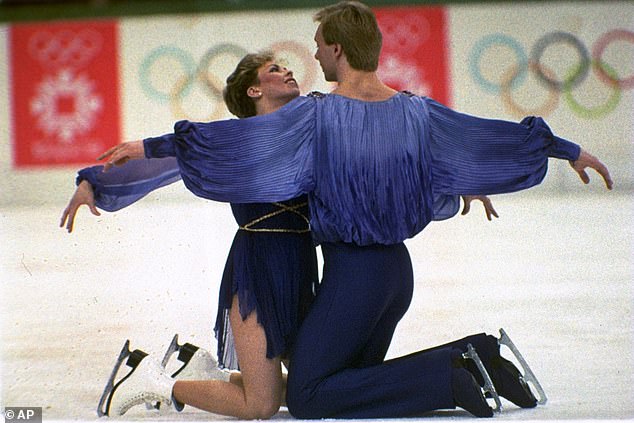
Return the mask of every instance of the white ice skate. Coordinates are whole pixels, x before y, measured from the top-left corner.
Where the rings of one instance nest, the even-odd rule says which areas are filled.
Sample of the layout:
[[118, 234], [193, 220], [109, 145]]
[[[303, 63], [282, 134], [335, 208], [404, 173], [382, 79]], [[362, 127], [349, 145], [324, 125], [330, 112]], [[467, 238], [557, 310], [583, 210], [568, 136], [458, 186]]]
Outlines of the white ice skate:
[[506, 345], [513, 354], [521, 366], [523, 370], [522, 376], [527, 383], [531, 383], [537, 392], [538, 396], [538, 404], [543, 405], [548, 401], [544, 390], [526, 361], [508, 335], [501, 327], [500, 332], [500, 337], [498, 341], [499, 346]]
[[[176, 369], [170, 369], [171, 377], [177, 380], [221, 380], [227, 382], [230, 380], [230, 372], [224, 370], [219, 368], [217, 361], [209, 351], [189, 343], [179, 344], [178, 339], [178, 334], [175, 334], [167, 350], [161, 363], [162, 367], [167, 370], [169, 366], [171, 357], [178, 351], [177, 360], [183, 363]], [[151, 404], [145, 404], [149, 408], [161, 409], [161, 401]]]
[[[152, 404], [158, 402], [169, 405], [173, 404], [177, 410], [182, 410], [183, 405], [172, 399], [172, 391], [175, 380], [167, 374], [159, 362], [148, 357], [146, 353], [140, 350], [129, 351], [129, 339], [124, 345], [119, 356], [99, 402], [97, 413], [100, 416], [121, 416], [134, 406], [144, 404], [148, 407]], [[132, 369], [115, 383], [115, 380], [124, 361], [126, 365]]]
[[178, 333], [173, 338], [170, 345], [167, 350], [161, 363], [163, 367], [167, 369], [170, 360], [174, 353], [178, 352], [177, 359], [183, 364], [178, 368], [170, 375], [177, 380], [216, 380], [229, 381], [230, 372], [220, 369], [216, 360], [210, 352], [204, 349], [189, 343], [179, 344], [178, 339]]
[[463, 358], [472, 360], [481, 374], [484, 381], [484, 385], [481, 389], [485, 398], [492, 398], [495, 403], [495, 407], [492, 407], [494, 413], [498, 413], [502, 411], [502, 403], [488, 372], [473, 346], [469, 343], [467, 346], [467, 351], [462, 354]]

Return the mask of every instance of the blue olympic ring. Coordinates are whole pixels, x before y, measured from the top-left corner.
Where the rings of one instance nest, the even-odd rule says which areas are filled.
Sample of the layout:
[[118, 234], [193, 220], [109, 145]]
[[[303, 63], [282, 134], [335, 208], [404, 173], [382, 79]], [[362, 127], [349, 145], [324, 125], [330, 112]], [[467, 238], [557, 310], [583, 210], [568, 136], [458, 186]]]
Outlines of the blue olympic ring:
[[[149, 79], [151, 72], [151, 68], [160, 57], [167, 56], [172, 56], [182, 66], [184, 75], [193, 75], [196, 65], [192, 57], [186, 52], [178, 47], [168, 46], [162, 46], [153, 50], [143, 61], [139, 70], [140, 80], [141, 85], [146, 92], [164, 102], [169, 102], [173, 96], [172, 92], [165, 93], [160, 91], [153, 86]], [[191, 84], [186, 88], [191, 90]]]
[[511, 83], [514, 88], [523, 82], [527, 78], [528, 59], [521, 45], [512, 37], [501, 34], [491, 34], [481, 39], [474, 47], [470, 56], [470, 66], [471, 72], [475, 80], [480, 83], [484, 89], [492, 93], [499, 94], [502, 89], [501, 84], [490, 81], [483, 76], [481, 72], [481, 68], [480, 64], [484, 51], [495, 45], [499, 45], [508, 47], [515, 53], [518, 63], [518, 70], [514, 76]]

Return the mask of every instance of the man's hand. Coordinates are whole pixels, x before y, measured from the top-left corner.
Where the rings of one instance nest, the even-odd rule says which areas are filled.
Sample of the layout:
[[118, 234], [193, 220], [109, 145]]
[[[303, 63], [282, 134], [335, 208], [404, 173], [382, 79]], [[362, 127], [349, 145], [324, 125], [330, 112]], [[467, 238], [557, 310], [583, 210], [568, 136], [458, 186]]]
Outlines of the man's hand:
[[145, 157], [144, 146], [142, 139], [137, 141], [125, 142], [110, 149], [97, 158], [97, 160], [109, 159], [104, 166], [104, 171], [107, 171], [114, 166], [120, 166], [133, 159], [140, 159]]
[[60, 227], [64, 227], [65, 223], [68, 232], [71, 233], [73, 229], [75, 216], [79, 208], [83, 205], [87, 205], [93, 215], [100, 216], [100, 213], [95, 205], [93, 190], [91, 184], [85, 180], [80, 183], [75, 192], [68, 205], [64, 211], [60, 223]]
[[483, 195], [464, 195], [462, 196], [464, 203], [463, 210], [461, 214], [464, 215], [468, 214], [470, 210], [472, 200], [478, 200], [482, 202], [484, 206], [486, 214], [488, 220], [491, 221], [493, 216], [497, 218], [499, 217], [492, 204], [491, 200], [487, 196]]
[[593, 169], [602, 176], [605, 182], [607, 189], [610, 190], [613, 188], [613, 183], [608, 169], [599, 159], [582, 149], [579, 157], [575, 162], [571, 161], [570, 164], [572, 167], [579, 175], [584, 184], [589, 184], [590, 179], [585, 169], [589, 167]]

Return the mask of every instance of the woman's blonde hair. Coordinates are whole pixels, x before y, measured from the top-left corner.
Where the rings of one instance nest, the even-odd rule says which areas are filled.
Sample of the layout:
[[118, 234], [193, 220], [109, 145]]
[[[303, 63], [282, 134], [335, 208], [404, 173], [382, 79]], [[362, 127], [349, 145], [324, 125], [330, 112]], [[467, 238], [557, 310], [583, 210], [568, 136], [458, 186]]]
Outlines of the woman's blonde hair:
[[226, 85], [223, 91], [223, 97], [226, 105], [230, 112], [240, 118], [250, 117], [256, 115], [255, 103], [247, 94], [248, 88], [259, 83], [258, 74], [258, 69], [268, 62], [275, 60], [274, 52], [269, 51], [248, 54], [241, 59], [236, 68], [226, 79]]
[[382, 45], [382, 36], [375, 15], [369, 7], [357, 1], [342, 1], [336, 4], [323, 8], [314, 15], [314, 21], [320, 22], [324, 41], [329, 45], [337, 43], [341, 45], [346, 56], [348, 62], [353, 69], [364, 71], [375, 71], [378, 67], [379, 57]]

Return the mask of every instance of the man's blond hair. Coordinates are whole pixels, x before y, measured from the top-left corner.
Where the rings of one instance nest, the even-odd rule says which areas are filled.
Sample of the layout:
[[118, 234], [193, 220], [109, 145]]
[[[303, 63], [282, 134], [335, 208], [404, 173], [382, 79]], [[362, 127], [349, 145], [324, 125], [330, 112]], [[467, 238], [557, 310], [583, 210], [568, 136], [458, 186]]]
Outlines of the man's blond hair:
[[336, 4], [323, 8], [314, 15], [314, 21], [321, 24], [323, 38], [328, 45], [335, 44], [340, 44], [346, 56], [348, 62], [353, 69], [364, 71], [376, 71], [382, 44], [382, 36], [375, 15], [369, 7], [357, 1], [342, 1]]

